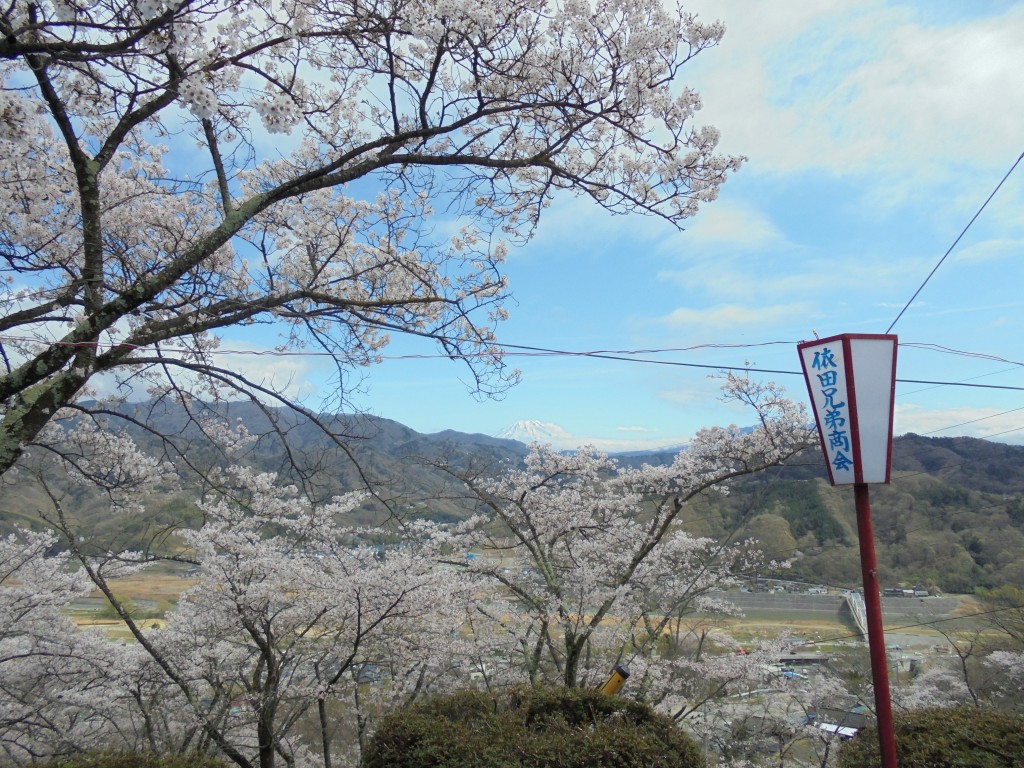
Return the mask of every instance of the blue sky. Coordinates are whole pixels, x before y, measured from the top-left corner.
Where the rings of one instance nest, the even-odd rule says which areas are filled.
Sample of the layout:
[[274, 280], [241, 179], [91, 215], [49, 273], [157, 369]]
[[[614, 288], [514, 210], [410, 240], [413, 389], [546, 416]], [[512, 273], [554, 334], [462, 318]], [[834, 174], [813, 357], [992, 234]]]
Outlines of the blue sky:
[[[746, 414], [720, 401], [706, 366], [745, 366], [797, 373], [797, 342], [839, 333], [884, 333], [1024, 149], [1024, 2], [702, 0], [685, 4], [688, 10], [726, 22], [723, 43], [688, 65], [684, 82], [700, 91], [704, 104], [697, 121], [721, 129], [723, 150], [748, 156], [748, 163], [683, 232], [644, 217], [613, 217], [582, 200], [562, 198], [548, 211], [533, 242], [511, 254], [506, 268], [516, 299], [498, 337], [505, 343], [582, 352], [601, 350], [678, 350], [634, 355], [674, 365], [559, 356], [513, 356], [523, 381], [501, 400], [477, 402], [467, 393], [464, 368], [444, 359], [389, 359], [368, 371], [355, 405], [426, 433], [448, 429], [496, 434], [520, 419], [548, 423], [560, 448], [586, 442], [612, 451], [682, 443], [702, 426], [745, 421]], [[1022, 163], [892, 329], [900, 338], [897, 378], [1024, 388], [1024, 167]], [[906, 384], [897, 385], [895, 433], [989, 436], [998, 441], [1024, 443], [1024, 390]], [[279, 375], [294, 366], [297, 384], [320, 396], [315, 359], [279, 360]], [[782, 383], [796, 398], [807, 399], [800, 375], [754, 375]], [[399, 340], [384, 355], [433, 354], [432, 348]]]

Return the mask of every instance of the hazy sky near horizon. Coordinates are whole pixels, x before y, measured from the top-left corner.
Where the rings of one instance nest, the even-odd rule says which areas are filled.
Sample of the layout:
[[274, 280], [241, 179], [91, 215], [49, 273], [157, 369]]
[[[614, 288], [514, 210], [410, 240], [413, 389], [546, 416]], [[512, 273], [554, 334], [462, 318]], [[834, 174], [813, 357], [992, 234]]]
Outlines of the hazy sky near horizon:
[[[703, 96], [696, 122], [720, 128], [723, 151], [747, 156], [747, 163], [681, 232], [652, 217], [613, 217], [586, 201], [563, 196], [546, 212], [534, 241], [512, 253], [506, 266], [516, 300], [498, 338], [508, 344], [576, 352], [617, 351], [625, 360], [559, 355], [512, 355], [508, 362], [522, 371], [522, 381], [501, 400], [475, 401], [467, 391], [465, 367], [445, 359], [404, 356], [437, 354], [436, 348], [399, 339], [367, 374], [354, 405], [426, 433], [449, 429], [496, 434], [520, 419], [547, 423], [560, 448], [586, 442], [611, 451], [679, 444], [708, 424], [749, 423], [749, 415], [719, 400], [715, 368], [749, 366], [781, 373], [752, 375], [777, 380], [796, 398], [807, 400], [796, 351], [798, 341], [841, 333], [885, 333], [1024, 149], [1024, 3], [997, 0], [893, 2], [882, 0], [703, 0], [686, 2], [686, 10], [726, 23], [724, 41], [686, 66], [682, 81]], [[951, 384], [897, 384], [895, 431], [943, 436], [968, 435], [1024, 443], [1024, 167], [1023, 161], [892, 329], [900, 338], [897, 378]], [[304, 387], [314, 405], [323, 376], [315, 358], [250, 359], [238, 362]]]

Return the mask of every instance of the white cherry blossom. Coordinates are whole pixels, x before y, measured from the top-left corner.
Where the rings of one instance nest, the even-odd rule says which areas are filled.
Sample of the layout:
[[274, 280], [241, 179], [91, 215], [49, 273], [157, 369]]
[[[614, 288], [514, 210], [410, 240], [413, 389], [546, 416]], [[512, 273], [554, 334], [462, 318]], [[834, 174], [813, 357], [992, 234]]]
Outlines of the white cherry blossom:
[[[185, 401], [189, 396], [290, 400], [284, 393], [220, 364], [216, 348], [224, 329], [276, 323], [284, 350], [326, 353], [338, 371], [340, 404], [354, 368], [373, 364], [394, 333], [413, 334], [436, 342], [445, 354], [470, 366], [471, 387], [484, 395], [500, 392], [517, 380], [494, 341], [510, 293], [501, 267], [509, 245], [526, 242], [555, 194], [583, 194], [607, 210], [654, 214], [680, 224], [713, 197], [743, 159], [717, 153], [717, 131], [695, 123], [700, 98], [680, 82], [686, 62], [721, 40], [722, 26], [652, 0], [418, 0], [397, 4], [325, 4], [311, 0], [218, 0], [212, 3], [11, 1], [0, 12], [0, 245], [0, 471], [7, 471], [34, 442], [46, 444], [45, 426], [65, 406], [114, 410], [90, 404], [92, 379]], [[445, 237], [449, 217], [458, 219], [459, 237]]]

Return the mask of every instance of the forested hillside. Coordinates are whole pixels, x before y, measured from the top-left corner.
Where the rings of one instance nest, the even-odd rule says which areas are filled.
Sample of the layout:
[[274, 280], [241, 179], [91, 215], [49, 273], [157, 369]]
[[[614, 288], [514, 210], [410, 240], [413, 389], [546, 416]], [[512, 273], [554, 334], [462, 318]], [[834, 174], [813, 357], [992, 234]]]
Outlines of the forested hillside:
[[[921, 584], [948, 592], [972, 592], [975, 588], [1024, 583], [1024, 448], [969, 438], [930, 438], [909, 434], [895, 439], [891, 484], [872, 486], [871, 499], [881, 581], [886, 586]], [[853, 489], [828, 485], [819, 451], [808, 451], [801, 457], [801, 465], [773, 471], [736, 485], [731, 495], [708, 506], [720, 512], [718, 534], [734, 527], [738, 535], [756, 537], [778, 559], [793, 558], [791, 573], [802, 579], [835, 585], [857, 584], [860, 580]]]

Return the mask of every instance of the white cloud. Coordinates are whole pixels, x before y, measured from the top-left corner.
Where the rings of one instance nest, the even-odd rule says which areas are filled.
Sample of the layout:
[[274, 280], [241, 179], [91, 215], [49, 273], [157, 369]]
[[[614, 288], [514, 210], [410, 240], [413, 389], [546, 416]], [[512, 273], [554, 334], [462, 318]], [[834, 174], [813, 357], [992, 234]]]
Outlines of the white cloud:
[[953, 260], [960, 262], [983, 262], [1009, 259], [1018, 260], [1024, 251], [1024, 240], [1008, 238], [994, 238], [975, 244], [953, 254]]
[[718, 259], [698, 259], [685, 269], [659, 271], [658, 277], [660, 281], [678, 285], [686, 296], [704, 295], [714, 300], [726, 302], [745, 302], [749, 306], [770, 296], [775, 302], [788, 297], [805, 296], [825, 286], [828, 280], [835, 280], [824, 272], [817, 276], [814, 272], [795, 274], [780, 268], [767, 275], [764, 261], [759, 265], [736, 263], [726, 256]]
[[[270, 353], [253, 346], [233, 341], [230, 344], [232, 352], [214, 354], [213, 365], [239, 375], [252, 383], [282, 394], [293, 401], [307, 400], [314, 397], [318, 391], [322, 394], [323, 380], [316, 377], [316, 366], [310, 364], [308, 358]], [[109, 373], [103, 373], [89, 378], [90, 396], [101, 398], [117, 395], [132, 401], [142, 401], [151, 397], [146, 380], [129, 378], [123, 381], [120, 376]], [[205, 397], [206, 388], [197, 375], [190, 370], [168, 365], [177, 387], [198, 392], [200, 397]], [[271, 405], [279, 405], [278, 401], [267, 398]], [[152, 374], [163, 380], [155, 368]], [[174, 359], [174, 354], [167, 354], [168, 359]]]
[[[935, 318], [952, 317], [975, 314], [988, 314], [995, 310], [1015, 309], [1024, 306], [1024, 302], [1015, 302], [1000, 304], [982, 303], [969, 306], [961, 306], [948, 308], [922, 301], [915, 300], [908, 311], [919, 319], [924, 318], [934, 319]], [[992, 322], [1003, 323], [1003, 316]], [[929, 307], [927, 311], [922, 312], [918, 311], [922, 307]], [[978, 327], [977, 321], [972, 321], [974, 328]], [[930, 306], [940, 306], [931, 310]]]
[[695, 245], [714, 244], [717, 248], [728, 247], [742, 249], [763, 248], [769, 246], [779, 247], [786, 245], [785, 238], [771, 220], [761, 211], [748, 204], [726, 200], [719, 200], [699, 212], [677, 243], [677, 238], [671, 238], [673, 242], [660, 249], [664, 251], [676, 245], [682, 245], [683, 249]]
[[319, 377], [314, 358], [307, 356], [269, 353], [263, 348], [232, 340], [224, 343], [231, 350], [217, 355], [216, 364], [242, 376], [256, 384], [280, 393], [293, 400], [305, 400], [323, 390], [323, 380]]
[[713, 330], [716, 338], [725, 338], [728, 334], [738, 331], [756, 331], [759, 327], [791, 322], [807, 315], [809, 307], [795, 303], [791, 304], [754, 306], [748, 305], [724, 304], [700, 309], [683, 307], [675, 310], [661, 320], [670, 327], [684, 328], [690, 331], [705, 330]]
[[928, 408], [911, 404], [896, 404], [894, 434], [902, 434], [907, 432], [936, 437], [969, 436], [980, 438], [992, 438], [999, 442], [1012, 443], [1024, 443], [1024, 410], [1017, 409], [1007, 410], [994, 407]]
[[650, 438], [646, 439], [628, 438], [610, 438], [592, 437], [573, 435], [563, 431], [563, 435], [558, 444], [553, 443], [555, 448], [561, 450], [571, 450], [584, 446], [592, 446], [597, 449], [609, 453], [614, 453], [668, 449], [683, 445], [688, 442], [690, 438], [683, 437], [675, 438]]
[[546, 258], [556, 257], [571, 251], [577, 259], [589, 249], [600, 251], [606, 250], [611, 242], [627, 242], [632, 246], [649, 242], [661, 242], [664, 238], [673, 236], [677, 231], [672, 225], [657, 217], [638, 214], [627, 216], [612, 215], [589, 198], [565, 193], [557, 196], [551, 207], [542, 212], [536, 234], [526, 249], [513, 250], [511, 258], [528, 254], [544, 253]]
[[872, 171], [880, 177], [946, 169], [948, 173], [971, 165], [1003, 166], [1019, 153], [1019, 115], [1024, 112], [1024, 89], [1016, 87], [1021, 66], [1020, 41], [1024, 36], [1024, 6], [1011, 4], [1000, 15], [950, 21], [937, 4], [887, 5], [877, 2], [792, 3], [707, 0], [690, 4], [703, 15], [722, 18], [728, 29], [720, 48], [701, 56], [697, 83], [705, 105], [702, 118], [722, 129], [724, 148], [748, 155], [752, 170], [785, 171], [824, 169], [839, 173]]
[[708, 402], [715, 397], [715, 394], [709, 391], [709, 388], [702, 391], [697, 389], [689, 388], [687, 389], [670, 389], [659, 391], [657, 394], [658, 399], [664, 402], [677, 406], [681, 406], [685, 408], [707, 406]]
[[[725, 257], [696, 259], [686, 268], [659, 272], [659, 280], [663, 283], [678, 285], [680, 289], [677, 307], [648, 321], [650, 328], [685, 334], [685, 343], [759, 341], [807, 338], [813, 326], [828, 334], [839, 324], [846, 330], [875, 331], [877, 326], [891, 320], [891, 311], [879, 309], [879, 303], [891, 293], [888, 287], [906, 284], [906, 275], [918, 280], [922, 270], [911, 268], [912, 259], [892, 260], [874, 263], [869, 259], [857, 259], [857, 267], [837, 275], [835, 264], [824, 258], [788, 263], [784, 255], [768, 253], [754, 260]], [[682, 343], [676, 335], [671, 345]], [[833, 297], [826, 304], [822, 297]]]
[[[561, 425], [553, 422], [536, 420], [520, 420], [497, 436], [515, 439], [525, 442], [539, 442], [549, 444], [558, 450], [573, 450], [585, 446], [593, 447], [600, 451], [611, 452], [639, 451], [659, 449], [682, 444], [686, 441], [681, 438], [651, 437], [647, 438], [627, 437], [600, 437], [574, 434]], [[616, 426], [614, 431], [645, 433], [651, 431], [641, 426]]]
[[861, 144], [872, 147], [865, 157], [883, 156], [890, 162], [902, 160], [902, 164], [915, 164], [925, 160], [957, 164], [967, 157], [1002, 166], [1019, 152], [1019, 115], [1024, 109], [1024, 92], [1008, 85], [1019, 82], [1021, 62], [1020, 41], [1024, 35], [1024, 10], [1019, 6], [998, 17], [947, 26], [928, 26], [912, 21], [878, 33], [885, 38], [884, 54], [853, 71], [840, 85], [827, 105], [833, 112], [835, 121], [857, 126]]

